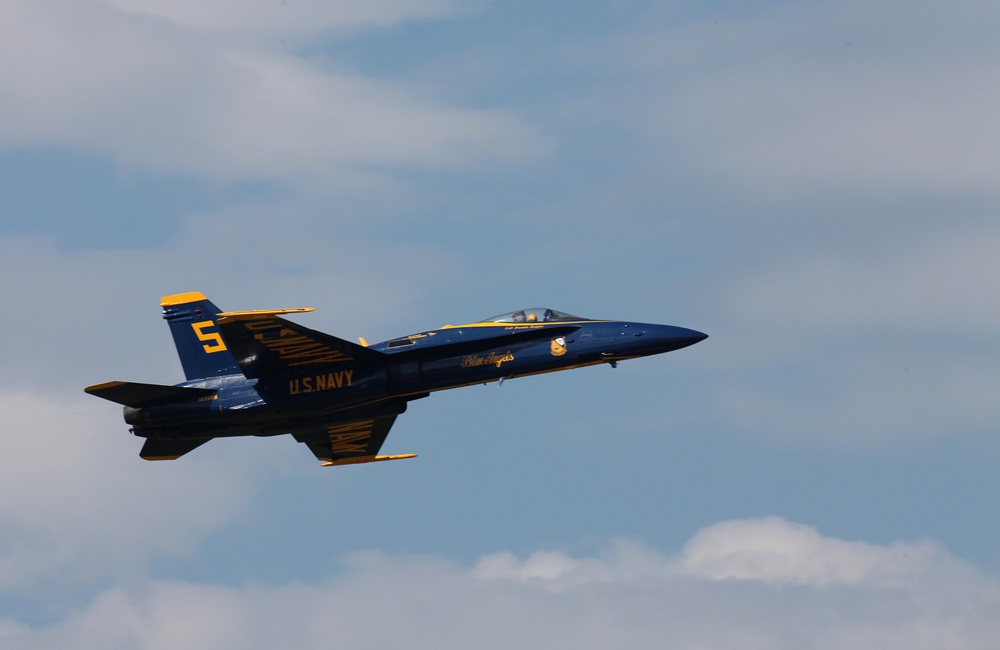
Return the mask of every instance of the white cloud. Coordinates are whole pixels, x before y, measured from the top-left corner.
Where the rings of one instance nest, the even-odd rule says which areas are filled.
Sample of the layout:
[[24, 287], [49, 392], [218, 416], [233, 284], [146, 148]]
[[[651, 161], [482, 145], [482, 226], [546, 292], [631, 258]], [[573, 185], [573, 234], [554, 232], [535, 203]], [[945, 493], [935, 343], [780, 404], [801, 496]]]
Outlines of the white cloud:
[[702, 531], [689, 542], [682, 555], [681, 566], [685, 572], [712, 580], [749, 580], [777, 584], [793, 584], [823, 587], [834, 585], [867, 585], [888, 588], [904, 586], [910, 580], [922, 577], [936, 565], [950, 566], [954, 562], [940, 546], [927, 541], [880, 546], [823, 537], [814, 528], [789, 522], [777, 517], [763, 519], [723, 522]]
[[[433, 91], [396, 81], [374, 79], [333, 67], [323, 60], [297, 58], [284, 52], [278, 40], [230, 38], [188, 27], [188, 23], [219, 28], [230, 17], [243, 16], [258, 29], [280, 32], [283, 22], [269, 23], [264, 5], [245, 13], [238, 2], [210, 11], [192, 3], [124, 3], [134, 13], [98, 1], [23, 3], [13, 0], [0, 32], [0, 77], [4, 77], [5, 118], [0, 126], [0, 147], [60, 145], [106, 152], [126, 165], [226, 179], [307, 177], [324, 184], [345, 168], [409, 165], [439, 167], [523, 160], [539, 155], [548, 146], [534, 130], [508, 111], [455, 108], [433, 98]], [[400, 2], [345, 19], [358, 24], [404, 20], [420, 15], [440, 15], [448, 4]], [[334, 3], [318, 3], [307, 9], [292, 6], [298, 28], [321, 32], [337, 14]], [[169, 20], [152, 20], [147, 14], [166, 16]]]
[[989, 26], [998, 17], [996, 4], [985, 2], [936, 3], [887, 0], [879, 2], [817, 3], [780, 3], [743, 17], [727, 16], [712, 22], [669, 26], [631, 46], [633, 65], [662, 71], [658, 100], [643, 120], [692, 164], [719, 175], [720, 187], [735, 186], [781, 201], [831, 187], [861, 191], [892, 189], [914, 191], [961, 191], [997, 195], [995, 152], [1000, 144], [1000, 122], [995, 117], [1000, 91], [994, 71], [1000, 63]]
[[0, 639], [13, 650], [49, 647], [153, 649], [163, 647], [208, 648], [329, 647], [330, 643], [360, 648], [385, 648], [416, 644], [445, 648], [573, 647], [578, 648], [662, 648], [666, 638], [672, 648], [872, 648], [884, 649], [993, 648], [1000, 628], [994, 613], [1000, 605], [1000, 583], [927, 541], [883, 546], [824, 537], [811, 528], [772, 518], [723, 522], [696, 535], [679, 555], [666, 556], [631, 542], [620, 542], [599, 557], [573, 558], [557, 552], [540, 552], [521, 561], [507, 553], [482, 557], [472, 570], [435, 558], [364, 553], [351, 557], [347, 574], [314, 584], [221, 586], [160, 580], [138, 588], [111, 587], [74, 615], [47, 627], [31, 627], [10, 619], [0, 624]]
[[139, 438], [130, 440], [118, 408], [99, 407], [81, 392], [78, 397], [57, 391], [43, 397], [28, 392], [0, 393], [0, 412], [4, 412], [6, 437], [0, 466], [0, 591], [24, 589], [27, 585], [75, 585], [103, 578], [125, 579], [137, 575], [151, 555], [186, 553], [206, 534], [239, 516], [252, 493], [250, 486], [257, 462], [246, 448], [231, 451], [241, 459], [221, 471], [206, 454], [189, 462], [158, 466], [138, 459]]
[[557, 552], [537, 552], [522, 562], [513, 553], [499, 553], [482, 558], [475, 568], [473, 574], [478, 577], [485, 580], [508, 579], [516, 579], [522, 581], [536, 579], [554, 579], [579, 569], [581, 563]]

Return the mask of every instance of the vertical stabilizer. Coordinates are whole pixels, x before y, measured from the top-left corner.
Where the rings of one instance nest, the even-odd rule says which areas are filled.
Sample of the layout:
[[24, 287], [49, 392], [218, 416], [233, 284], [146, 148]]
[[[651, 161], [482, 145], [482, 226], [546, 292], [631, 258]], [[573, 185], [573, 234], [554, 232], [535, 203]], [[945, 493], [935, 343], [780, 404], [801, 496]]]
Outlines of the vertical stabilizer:
[[163, 318], [168, 322], [186, 379], [191, 380], [236, 374], [240, 374], [240, 370], [217, 325], [216, 316], [221, 311], [200, 292], [191, 292], [162, 297]]

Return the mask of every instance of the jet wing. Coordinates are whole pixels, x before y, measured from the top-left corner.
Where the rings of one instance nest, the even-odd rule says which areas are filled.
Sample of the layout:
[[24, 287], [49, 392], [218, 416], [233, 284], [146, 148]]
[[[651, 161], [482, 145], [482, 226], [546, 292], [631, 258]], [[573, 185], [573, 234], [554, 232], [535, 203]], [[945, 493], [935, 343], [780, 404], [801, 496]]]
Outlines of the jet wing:
[[293, 434], [298, 441], [304, 443], [325, 466], [333, 466], [390, 460], [415, 457], [415, 454], [409, 454], [386, 456], [378, 456], [377, 453], [384, 442], [397, 416], [392, 414], [354, 422], [333, 424], [313, 431], [298, 432]]
[[339, 363], [385, 363], [385, 356], [381, 353], [342, 339], [313, 330], [279, 317], [278, 314], [305, 311], [300, 309], [287, 310], [232, 312], [219, 313], [217, 322], [223, 336], [244, 375], [251, 379], [277, 375], [291, 376], [307, 372], [310, 367], [319, 366], [327, 367]]
[[138, 408], [179, 400], [206, 398], [215, 395], [217, 391], [213, 389], [147, 384], [134, 382], [112, 381], [86, 387], [85, 392], [129, 407]]

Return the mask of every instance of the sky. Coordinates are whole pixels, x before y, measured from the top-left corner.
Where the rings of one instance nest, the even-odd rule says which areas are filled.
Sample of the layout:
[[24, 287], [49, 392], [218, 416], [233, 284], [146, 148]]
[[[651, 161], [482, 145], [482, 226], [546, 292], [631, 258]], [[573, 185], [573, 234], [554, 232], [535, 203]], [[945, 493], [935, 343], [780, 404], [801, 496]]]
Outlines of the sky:
[[[0, 0], [0, 281], [6, 318], [0, 319], [0, 647], [13, 649], [388, 648], [994, 648], [1000, 633], [1000, 438], [1000, 156], [1000, 5], [980, 0], [711, 1], [335, 0]], [[159, 307], [160, 296], [201, 290], [224, 310], [316, 307], [295, 321], [344, 338], [375, 341], [525, 307], [546, 306], [588, 317], [672, 324], [707, 332], [707, 341], [667, 355], [439, 393], [413, 404], [394, 426], [382, 453], [418, 453], [414, 460], [326, 469], [289, 436], [214, 441], [176, 462], [143, 462], [116, 405], [83, 394], [83, 386], [113, 380], [171, 384], [184, 379]]]

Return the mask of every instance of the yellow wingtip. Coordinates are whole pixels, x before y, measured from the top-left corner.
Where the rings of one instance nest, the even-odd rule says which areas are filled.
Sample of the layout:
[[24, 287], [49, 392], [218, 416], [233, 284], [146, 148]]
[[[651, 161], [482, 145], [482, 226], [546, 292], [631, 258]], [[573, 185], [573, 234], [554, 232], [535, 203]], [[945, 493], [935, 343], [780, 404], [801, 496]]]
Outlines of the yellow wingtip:
[[356, 464], [413, 458], [418, 454], [399, 454], [397, 455], [373, 456], [363, 456], [343, 458], [337, 460], [324, 462], [321, 466], [325, 467], [338, 466]]
[[84, 392], [91, 394], [98, 392], [104, 389], [119, 386], [124, 384], [127, 382], [117, 381], [110, 381], [88, 386], [84, 388]]
[[217, 319], [236, 320], [249, 320], [257, 318], [280, 315], [285, 314], [311, 312], [316, 310], [313, 308], [289, 308], [287, 309], [260, 310], [225, 312], [217, 313]]

